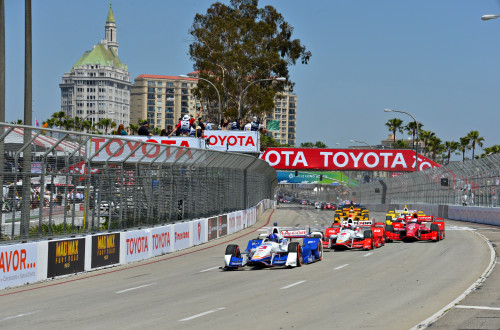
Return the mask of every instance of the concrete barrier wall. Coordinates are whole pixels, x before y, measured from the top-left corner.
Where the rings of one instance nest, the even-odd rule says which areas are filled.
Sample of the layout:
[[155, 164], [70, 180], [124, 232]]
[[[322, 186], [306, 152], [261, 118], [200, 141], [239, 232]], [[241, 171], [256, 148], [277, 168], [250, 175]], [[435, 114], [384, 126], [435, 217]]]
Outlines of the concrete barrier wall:
[[51, 240], [20, 244], [4, 245], [0, 246], [0, 289], [41, 281], [48, 279], [134, 262], [187, 248], [208, 242], [241, 230], [256, 223], [257, 219], [266, 209], [275, 207], [274, 201], [264, 200], [257, 205], [248, 209], [203, 219], [175, 223], [151, 228], [118, 232], [104, 233], [82, 237]]

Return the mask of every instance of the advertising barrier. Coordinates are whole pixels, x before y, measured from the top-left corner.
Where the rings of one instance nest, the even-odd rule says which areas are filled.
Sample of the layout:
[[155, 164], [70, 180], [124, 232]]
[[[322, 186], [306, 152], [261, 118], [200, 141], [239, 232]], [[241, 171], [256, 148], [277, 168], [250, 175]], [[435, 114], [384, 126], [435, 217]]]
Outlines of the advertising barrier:
[[228, 213], [228, 234], [231, 234], [235, 232], [236, 230], [236, 219], [234, 211], [233, 213]]
[[207, 219], [200, 219], [202, 220], [197, 220], [189, 222], [192, 224], [192, 244], [193, 246], [202, 244], [207, 242]]
[[228, 215], [221, 215], [220, 217], [219, 215], [218, 232], [218, 236], [219, 238], [227, 235], [228, 233]]
[[235, 232], [242, 230], [244, 228], [243, 226], [242, 211], [238, 211], [234, 213], [235, 215]]
[[0, 289], [11, 286], [14, 286], [36, 281], [37, 279], [37, 269], [38, 243], [30, 243], [28, 244], [20, 244], [5, 246], [0, 246]]
[[166, 226], [151, 228], [152, 236], [151, 242], [152, 246], [151, 250], [152, 252], [152, 256], [156, 256], [172, 252], [173, 244], [171, 240], [172, 235], [172, 231], [173, 225], [168, 225]]
[[92, 237], [91, 267], [91, 268], [95, 268], [107, 266], [120, 263], [120, 233], [112, 233], [114, 234], [97, 235]]
[[174, 228], [174, 251], [187, 248], [190, 246], [190, 224], [189, 222], [185, 222], [183, 223], [178, 223], [173, 226]]
[[210, 150], [222, 151], [237, 152], [260, 153], [260, 132], [255, 131], [223, 130], [205, 130], [204, 135]]
[[136, 230], [134, 231], [128, 231], [122, 234], [121, 249], [124, 256], [123, 262], [128, 263], [145, 259], [149, 258], [150, 254], [150, 230]]
[[78, 238], [80, 239], [75, 239], [52, 241], [48, 243], [47, 274], [47, 278], [64, 275], [73, 274], [84, 271], [85, 261], [85, 238]]
[[219, 238], [218, 237], [218, 218], [216, 217], [212, 217], [207, 219], [207, 225], [208, 237], [208, 241]]

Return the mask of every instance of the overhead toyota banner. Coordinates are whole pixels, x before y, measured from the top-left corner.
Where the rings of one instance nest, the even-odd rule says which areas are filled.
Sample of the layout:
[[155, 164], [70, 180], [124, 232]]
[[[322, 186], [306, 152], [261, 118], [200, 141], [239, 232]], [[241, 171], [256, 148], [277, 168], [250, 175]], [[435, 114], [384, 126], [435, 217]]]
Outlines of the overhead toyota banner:
[[[330, 149], [308, 148], [269, 148], [259, 157], [266, 161], [275, 169], [292, 170], [324, 170], [345, 171], [349, 170], [380, 171], [392, 171], [405, 172], [414, 171], [416, 160], [415, 151], [406, 149], [405, 150], [369, 149]], [[418, 166], [420, 171], [430, 168], [442, 166], [419, 154], [418, 157]]]
[[256, 131], [225, 130], [204, 130], [204, 136], [207, 142], [208, 149], [218, 151], [241, 152], [257, 153], [260, 152], [260, 132]]

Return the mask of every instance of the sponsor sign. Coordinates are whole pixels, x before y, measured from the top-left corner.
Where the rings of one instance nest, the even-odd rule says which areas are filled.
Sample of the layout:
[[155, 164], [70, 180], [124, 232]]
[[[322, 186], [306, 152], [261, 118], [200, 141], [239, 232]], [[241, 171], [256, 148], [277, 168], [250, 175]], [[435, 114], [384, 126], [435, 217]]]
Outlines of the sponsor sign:
[[208, 227], [207, 225], [208, 235], [208, 240], [210, 241], [214, 239], [218, 238], [218, 218], [216, 217], [211, 217], [213, 218], [208, 218], [207, 221]]
[[248, 208], [247, 210], [244, 210], [240, 213], [242, 213], [242, 222], [243, 228], [247, 228], [248, 226], [247, 215], [248, 217], [249, 212]]
[[243, 224], [242, 213], [241, 211], [237, 211], [236, 213], [235, 211], [235, 231], [239, 231], [243, 229]]
[[153, 228], [152, 231], [151, 247], [153, 256], [156, 256], [171, 252], [173, 245], [171, 239], [171, 231], [172, 225], [167, 225], [169, 226], [157, 227]]
[[36, 274], [37, 270], [37, 251], [38, 243], [30, 243], [28, 244], [20, 244], [16, 245], [0, 246], [0, 288], [24, 284], [29, 282], [33, 282], [37, 280]]
[[193, 226], [193, 231], [192, 229], [193, 237], [193, 245], [198, 245], [206, 242], [205, 240], [206, 234], [206, 230], [207, 224], [206, 226], [207, 220], [205, 219], [201, 220], [196, 220], [192, 222]]
[[307, 236], [307, 230], [283, 230], [282, 229], [281, 234], [283, 237], [292, 237], [290, 238], [299, 237], [303, 237]]
[[127, 263], [140, 260], [145, 259], [149, 257], [150, 247], [150, 242], [149, 238], [148, 231], [144, 230], [137, 230], [124, 233], [125, 239], [125, 262]]
[[178, 223], [174, 225], [174, 237], [173, 235], [174, 243], [174, 251], [187, 248], [190, 246], [190, 233], [189, 222], [185, 222], [183, 223]]
[[85, 257], [85, 241], [84, 237], [79, 239], [76, 239], [53, 241], [48, 242], [48, 256], [47, 277], [49, 278], [62, 275], [72, 274], [84, 271]]
[[91, 268], [94, 268], [106, 266], [119, 263], [120, 247], [120, 233], [112, 233], [114, 234], [98, 235], [92, 236]]
[[[292, 170], [312, 169], [341, 171], [352, 170], [379, 171], [396, 171], [403, 172], [414, 171], [416, 162], [415, 151], [408, 150], [340, 149], [296, 148], [268, 148], [260, 157], [265, 160], [275, 169]], [[420, 154], [418, 163], [420, 171], [430, 168], [441, 166]]]
[[226, 215], [221, 215], [223, 216], [219, 216], [218, 229], [218, 237], [226, 236], [228, 233], [228, 216]]
[[260, 153], [260, 132], [256, 131], [242, 131], [236, 130], [232, 131], [220, 130], [205, 130], [204, 135], [210, 150], [223, 151], [243, 152]]
[[232, 213], [228, 214], [228, 234], [231, 234], [235, 232], [236, 230], [236, 222], [235, 213]]

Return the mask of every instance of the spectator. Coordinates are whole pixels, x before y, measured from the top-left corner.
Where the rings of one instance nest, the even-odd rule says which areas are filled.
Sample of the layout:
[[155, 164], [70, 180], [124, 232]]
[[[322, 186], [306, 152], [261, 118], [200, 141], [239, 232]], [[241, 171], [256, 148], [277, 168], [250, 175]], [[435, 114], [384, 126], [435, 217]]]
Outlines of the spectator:
[[246, 125], [244, 126], [244, 130], [247, 131], [251, 131], [251, 122], [248, 118], [246, 121]]
[[160, 136], [167, 136], [168, 134], [167, 135], [167, 130], [166, 129], [162, 129], [160, 133]]
[[205, 130], [210, 130], [214, 129], [212, 127], [211, 119], [209, 116], [207, 119], [207, 122], [205, 126]]
[[166, 136], [167, 134], [167, 136], [171, 134], [173, 130], [172, 125], [168, 125], [167, 128], [166, 134], [167, 132]]
[[168, 136], [170, 137], [174, 133], [178, 131], [183, 135], [189, 135], [196, 119], [201, 116], [203, 108], [201, 106], [198, 113], [195, 118], [190, 118], [190, 116], [186, 114], [187, 115], [184, 115], [181, 121], [179, 121], [174, 130]]
[[226, 130], [228, 129], [229, 121], [230, 123], [230, 118], [228, 118], [221, 120], [221, 122], [220, 129], [222, 130]]
[[139, 129], [138, 131], [138, 135], [143, 136], [152, 136], [152, 133], [149, 132], [149, 124], [146, 120]]
[[123, 124], [119, 124], [118, 128], [116, 132], [117, 135], [128, 135], [127, 131], [125, 129]]
[[63, 196], [62, 195], [60, 191], [59, 191], [56, 197], [56, 204], [58, 205], [62, 205]]
[[260, 124], [260, 120], [255, 116], [254, 115], [253, 120], [251, 123], [251, 131], [261, 131], [261, 133], [265, 133], [266, 131], [262, 124]]
[[240, 121], [239, 119], [235, 119], [231, 124], [231, 130], [240, 130], [241, 128]]
[[200, 126], [203, 131], [204, 129], [205, 131], [206, 127], [204, 123], [202, 118], [199, 118], [198, 121], [198, 125], [196, 126]]
[[467, 195], [465, 192], [464, 195], [462, 197], [462, 206], [467, 206]]

